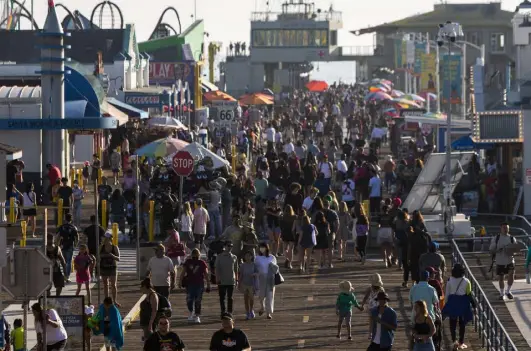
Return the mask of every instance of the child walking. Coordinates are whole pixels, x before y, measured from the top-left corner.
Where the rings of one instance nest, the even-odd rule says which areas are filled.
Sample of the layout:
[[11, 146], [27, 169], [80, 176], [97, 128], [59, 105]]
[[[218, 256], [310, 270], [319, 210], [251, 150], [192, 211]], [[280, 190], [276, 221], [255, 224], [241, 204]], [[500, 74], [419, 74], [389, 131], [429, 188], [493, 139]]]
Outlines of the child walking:
[[363, 309], [356, 299], [352, 285], [350, 281], [343, 281], [339, 284], [340, 292], [336, 301], [336, 314], [339, 316], [337, 338], [341, 339], [341, 332], [343, 321], [345, 322], [347, 329], [348, 336], [348, 340], [352, 340], [351, 331], [351, 326], [352, 308], [353, 306], [357, 308], [361, 311], [363, 311]]
[[[378, 306], [377, 295], [381, 292], [385, 292], [383, 287], [383, 283], [381, 277], [378, 273], [375, 273], [369, 278], [370, 282], [370, 286], [367, 288], [366, 293], [362, 302], [362, 305], [367, 312], [368, 310], [369, 324], [368, 322], [369, 328], [369, 334], [368, 338], [371, 339], [372, 335], [372, 324], [370, 323], [371, 313], [372, 309]], [[365, 308], [365, 304], [367, 304], [369, 308]]]
[[84, 335], [85, 343], [87, 347], [87, 350], [91, 350], [91, 344], [92, 330], [98, 328], [98, 321], [95, 320], [94, 313], [94, 307], [89, 305], [88, 305], [84, 307], [85, 322]]
[[76, 271], [76, 277], [77, 287], [76, 296], [80, 294], [81, 289], [82, 285], [85, 285], [88, 305], [91, 305], [91, 292], [90, 287], [91, 275], [92, 267], [95, 261], [89, 252], [87, 245], [81, 244], [79, 248], [79, 252], [74, 261], [74, 267]]
[[23, 323], [22, 319], [15, 319], [13, 325], [14, 327], [12, 331], [10, 336], [11, 342], [14, 351], [25, 351], [24, 344], [24, 334], [25, 332], [23, 327]]
[[244, 262], [241, 264], [239, 274], [239, 289], [244, 295], [244, 301], [246, 313], [246, 318], [247, 320], [255, 318], [254, 307], [254, 296], [257, 290], [257, 281], [258, 269], [254, 262], [254, 255], [250, 252], [246, 252], [244, 256]]

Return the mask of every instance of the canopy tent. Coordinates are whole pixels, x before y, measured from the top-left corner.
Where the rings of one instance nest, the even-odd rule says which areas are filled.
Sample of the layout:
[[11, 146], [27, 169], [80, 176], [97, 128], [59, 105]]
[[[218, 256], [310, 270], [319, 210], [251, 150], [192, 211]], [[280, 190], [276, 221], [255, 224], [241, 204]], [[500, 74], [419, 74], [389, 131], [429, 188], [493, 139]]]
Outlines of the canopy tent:
[[236, 99], [230, 95], [220, 90], [215, 90], [217, 91], [210, 91], [203, 94], [204, 99], [207, 101], [222, 101], [220, 100], [229, 101], [236, 101]]
[[261, 93], [255, 93], [251, 94], [247, 94], [240, 97], [239, 101], [241, 105], [272, 105], [274, 102], [272, 97], [268, 95]]
[[148, 120], [148, 126], [152, 128], [162, 128], [180, 130], [188, 130], [188, 129], [183, 123], [176, 119], [171, 117], [153, 117]]
[[322, 92], [328, 89], [330, 87], [329, 86], [325, 81], [313, 80], [306, 84], [306, 87], [309, 91], [314, 92]]
[[[422, 123], [440, 126], [446, 126], [447, 122], [446, 118], [437, 118], [422, 116], [407, 116], [407, 114], [404, 118], [405, 122]], [[471, 128], [471, 121], [467, 120], [452, 120], [451, 127], [456, 128]]]
[[477, 143], [472, 139], [470, 135], [466, 135], [452, 142], [451, 146], [452, 150], [461, 151], [468, 151], [484, 149], [491, 149], [495, 147], [495, 145], [491, 143]]

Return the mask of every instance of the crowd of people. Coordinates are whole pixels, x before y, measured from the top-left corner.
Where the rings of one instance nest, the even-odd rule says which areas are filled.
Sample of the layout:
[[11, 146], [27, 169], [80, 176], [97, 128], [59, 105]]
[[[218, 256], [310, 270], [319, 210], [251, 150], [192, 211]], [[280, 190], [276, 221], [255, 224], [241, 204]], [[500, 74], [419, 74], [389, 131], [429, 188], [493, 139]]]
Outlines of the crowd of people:
[[[387, 125], [373, 106], [364, 102], [365, 86], [335, 85], [323, 93], [295, 92], [278, 111], [259, 111], [261, 118], [255, 119], [249, 110], [241, 113], [240, 127], [235, 139], [238, 151], [235, 155], [213, 125], [208, 127], [208, 138], [199, 138], [198, 129], [178, 136], [187, 140], [196, 140], [237, 167], [216, 169], [204, 158], [192, 175], [184, 180], [186, 186], [182, 202], [176, 196], [179, 180], [162, 158], [131, 159], [140, 137], [123, 133], [108, 151], [108, 162], [114, 178], [103, 177], [96, 189], [100, 211], [83, 231], [86, 243], [80, 245], [82, 199], [104, 165], [97, 155], [83, 169], [84, 187], [63, 177], [55, 165], [48, 165], [50, 186], [48, 192], [53, 203], [62, 198], [64, 218], [55, 235], [48, 238], [47, 256], [53, 261], [53, 282], [56, 294], [60, 296], [74, 266], [78, 294], [86, 288], [88, 326], [87, 335], [103, 333], [107, 350], [120, 350], [123, 346], [117, 278], [117, 264], [120, 259], [120, 250], [102, 224], [103, 217], [118, 225], [122, 234], [129, 232], [130, 240], [146, 240], [151, 200], [155, 201], [158, 246], [147, 265], [147, 276], [141, 283], [141, 291], [146, 297], [141, 304], [140, 320], [145, 342], [144, 350], [184, 350], [184, 342], [170, 328], [171, 306], [170, 295], [175, 288], [185, 289], [189, 323], [201, 323], [203, 294], [217, 285], [222, 329], [212, 335], [210, 350], [224, 350], [229, 342], [236, 351], [250, 349], [250, 342], [244, 332], [234, 327], [234, 291], [242, 291], [246, 320], [261, 317], [272, 320], [275, 309], [275, 290], [284, 280], [281, 271], [295, 269], [302, 275], [312, 269], [312, 261], [321, 269], [332, 269], [335, 262], [345, 261], [350, 248], [346, 243], [354, 242], [354, 259], [362, 265], [366, 262], [371, 223], [377, 224], [377, 245], [380, 249], [383, 268], [395, 266], [403, 271], [403, 287], [410, 289], [412, 338], [413, 350], [434, 350], [440, 346], [443, 315], [449, 317], [452, 340], [458, 348], [464, 348], [464, 327], [472, 318], [473, 304], [470, 281], [464, 277], [464, 268], [456, 263], [448, 278], [446, 263], [437, 243], [432, 240], [419, 211], [410, 212], [401, 203], [413, 181], [408, 172], [417, 177], [423, 166], [422, 158], [396, 163], [393, 157], [380, 152], [388, 141]], [[374, 274], [360, 304], [356, 298], [350, 281], [341, 281], [336, 304], [338, 319], [337, 337], [341, 339], [342, 325], [346, 324], [348, 340], [352, 338], [350, 323], [353, 306], [368, 314], [369, 350], [391, 350], [397, 325], [397, 314], [388, 304], [389, 298], [380, 275]], [[29, 210], [39, 197], [29, 184], [24, 194], [18, 194], [16, 182], [11, 182], [7, 191], [21, 199], [25, 210], [20, 214], [34, 222], [35, 213]], [[90, 281], [102, 279], [105, 301], [96, 312], [91, 304]], [[58, 314], [34, 304], [35, 322], [61, 325]], [[511, 266], [500, 261], [500, 288], [507, 298], [511, 298]], [[48, 338], [48, 350], [61, 350], [63, 339]], [[141, 191], [138, 214], [135, 193], [138, 184]], [[504, 290], [503, 277], [509, 273], [508, 289]], [[101, 204], [105, 199], [108, 213], [104, 213]], [[135, 228], [138, 215], [142, 227]], [[499, 250], [497, 240], [491, 250]], [[138, 161], [139, 177], [134, 173]], [[459, 322], [459, 338], [455, 333]], [[74, 258], [74, 248], [80, 249]]]

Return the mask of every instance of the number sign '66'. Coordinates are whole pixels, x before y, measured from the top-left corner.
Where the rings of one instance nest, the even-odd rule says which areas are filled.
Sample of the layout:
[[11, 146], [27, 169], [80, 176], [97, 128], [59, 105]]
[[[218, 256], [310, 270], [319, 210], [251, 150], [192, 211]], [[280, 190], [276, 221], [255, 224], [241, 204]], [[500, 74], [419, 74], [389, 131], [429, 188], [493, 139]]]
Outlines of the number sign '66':
[[234, 110], [232, 109], [219, 109], [218, 116], [220, 123], [231, 123], [234, 119]]
[[187, 151], [179, 151], [173, 156], [172, 161], [172, 167], [176, 174], [180, 176], [187, 176], [191, 174], [194, 168], [194, 160], [191, 154]]

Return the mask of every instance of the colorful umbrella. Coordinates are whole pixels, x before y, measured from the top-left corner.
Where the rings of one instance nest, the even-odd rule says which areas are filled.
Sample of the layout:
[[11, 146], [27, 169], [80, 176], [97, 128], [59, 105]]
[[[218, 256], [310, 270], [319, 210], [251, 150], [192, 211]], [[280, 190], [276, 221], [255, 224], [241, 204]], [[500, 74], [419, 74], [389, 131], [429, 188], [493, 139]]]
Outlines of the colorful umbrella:
[[430, 102], [431, 101], [437, 100], [437, 95], [433, 93], [429, 92], [422, 92], [418, 94], [420, 96], [427, 100], [428, 100], [429, 97]]
[[247, 94], [241, 97], [240, 97], [239, 101], [241, 105], [271, 105], [274, 103], [272, 97], [261, 93], [255, 93], [251, 94]]
[[389, 94], [379, 91], [381, 92], [375, 92], [367, 94], [364, 98], [365, 101], [376, 100], [376, 101], [391, 100], [392, 98]]
[[173, 138], [163, 138], [152, 142], [136, 150], [136, 155], [141, 156], [154, 158], [159, 157], [165, 157], [169, 155], [173, 154], [182, 149], [186, 147], [189, 143], [179, 139]]
[[396, 103], [408, 105], [418, 105], [415, 101], [408, 99], [403, 96], [404, 97], [393, 98], [392, 101]]
[[314, 80], [312, 81], [311, 81], [306, 84], [306, 88], [310, 91], [315, 92], [322, 92], [328, 89], [329, 87], [329, 85], [324, 81]]
[[397, 98], [395, 97], [400, 97], [404, 95], [405, 95], [405, 93], [399, 90], [392, 90], [390, 94], [392, 97]]
[[153, 117], [148, 120], [148, 126], [151, 128], [171, 129], [178, 130], [188, 130], [188, 129], [183, 123], [176, 119], [171, 117]]
[[409, 100], [416, 102], [425, 102], [425, 99], [422, 97], [418, 95], [414, 94], [407, 94], [401, 97], [401, 98]]
[[218, 101], [222, 100], [227, 101], [236, 101], [236, 99], [228, 94], [222, 91], [218, 90], [214, 91], [210, 91], [203, 94], [204, 99], [207, 101]]
[[374, 92], [384, 92], [388, 91], [383, 87], [379, 86], [372, 86], [369, 88], [369, 92], [373, 93]]

